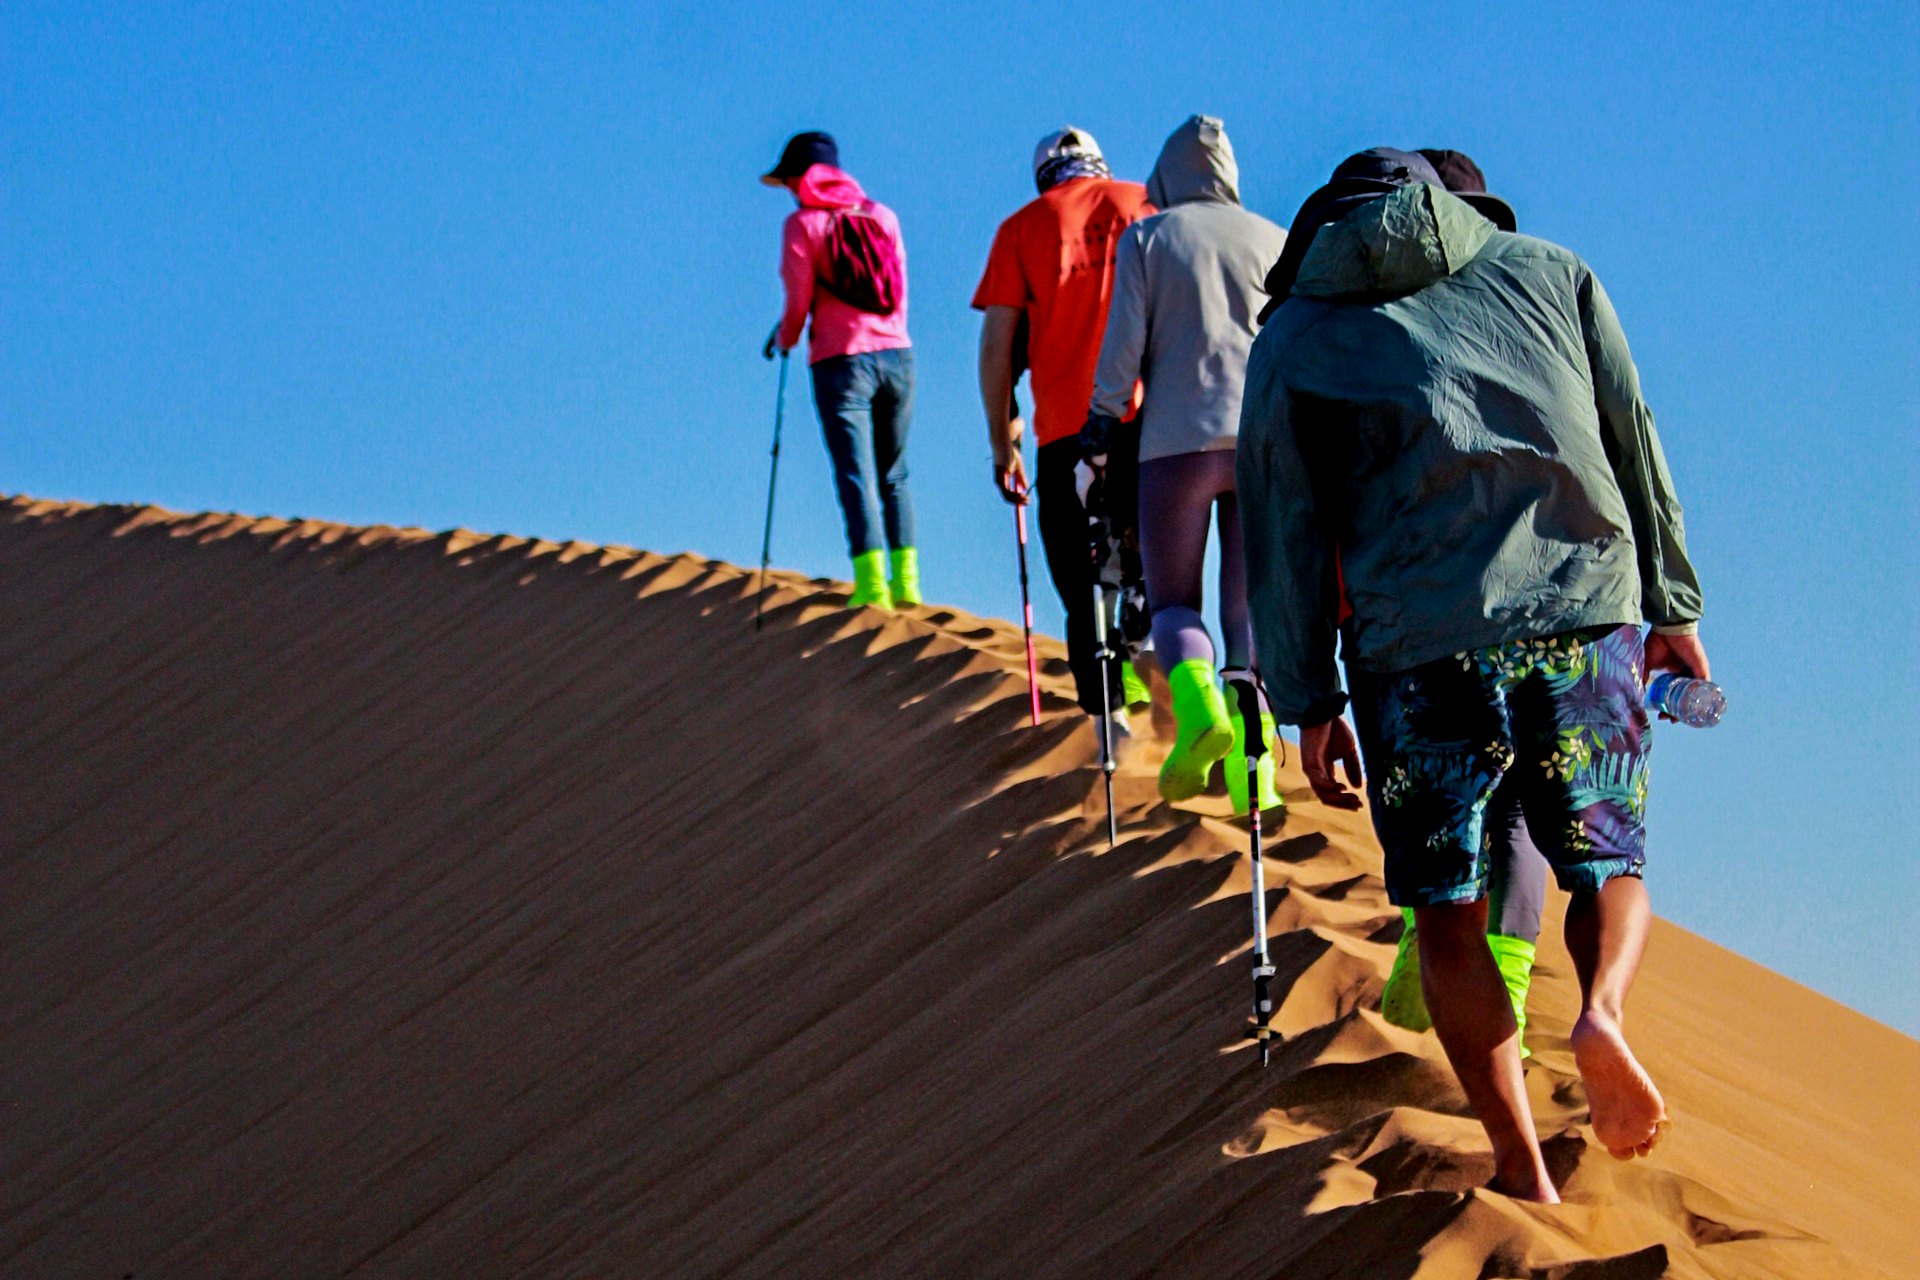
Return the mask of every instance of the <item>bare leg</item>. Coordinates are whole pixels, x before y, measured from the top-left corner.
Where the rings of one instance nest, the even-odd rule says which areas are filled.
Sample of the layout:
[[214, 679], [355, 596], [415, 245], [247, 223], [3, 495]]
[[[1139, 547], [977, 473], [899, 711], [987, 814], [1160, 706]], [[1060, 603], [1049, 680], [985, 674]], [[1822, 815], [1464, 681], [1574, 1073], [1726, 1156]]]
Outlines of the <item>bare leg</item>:
[[1508, 993], [1485, 939], [1487, 907], [1484, 899], [1474, 903], [1415, 908], [1423, 989], [1435, 1029], [1473, 1109], [1487, 1131], [1494, 1150], [1497, 1189], [1516, 1198], [1544, 1203], [1558, 1203], [1533, 1125], [1522, 1072], [1518, 1033]]
[[1648, 1154], [1658, 1142], [1666, 1122], [1665, 1104], [1653, 1082], [1632, 1054], [1623, 1036], [1624, 1005], [1644, 951], [1650, 924], [1650, 903], [1644, 883], [1634, 876], [1618, 876], [1606, 882], [1597, 894], [1574, 894], [1566, 916], [1565, 937], [1582, 989], [1582, 1012], [1569, 1037], [1587, 1092], [1596, 1139], [1619, 1159]]

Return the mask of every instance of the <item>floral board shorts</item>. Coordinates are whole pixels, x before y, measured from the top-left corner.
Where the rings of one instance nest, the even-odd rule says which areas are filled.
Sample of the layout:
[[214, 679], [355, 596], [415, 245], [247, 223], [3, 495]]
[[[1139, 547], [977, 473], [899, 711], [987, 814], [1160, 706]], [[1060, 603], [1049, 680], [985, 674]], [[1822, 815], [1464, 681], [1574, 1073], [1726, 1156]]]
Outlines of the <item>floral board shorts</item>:
[[1534, 841], [1548, 858], [1562, 889], [1591, 893], [1616, 875], [1640, 875], [1645, 861], [1644, 817], [1651, 733], [1643, 698], [1644, 651], [1639, 627], [1623, 625], [1505, 643], [1430, 662], [1408, 671], [1386, 674], [1350, 671], [1354, 716], [1366, 762], [1373, 821], [1385, 851], [1387, 892], [1395, 905], [1414, 907], [1474, 901], [1486, 895], [1493, 833], [1486, 814], [1496, 788], [1517, 798]]

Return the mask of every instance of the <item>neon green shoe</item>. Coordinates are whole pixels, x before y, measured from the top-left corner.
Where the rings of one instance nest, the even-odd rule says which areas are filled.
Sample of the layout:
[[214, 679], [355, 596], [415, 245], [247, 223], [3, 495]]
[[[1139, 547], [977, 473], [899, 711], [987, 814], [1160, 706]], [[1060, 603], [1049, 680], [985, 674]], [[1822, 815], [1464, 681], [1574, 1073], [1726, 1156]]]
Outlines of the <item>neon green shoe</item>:
[[[1233, 734], [1232, 744], [1225, 758], [1224, 768], [1226, 785], [1235, 814], [1245, 816], [1249, 810], [1247, 793], [1245, 737], [1245, 725], [1237, 706], [1228, 706], [1228, 714]], [[1262, 812], [1285, 809], [1285, 802], [1278, 792], [1275, 783], [1275, 760], [1274, 747], [1278, 740], [1273, 717], [1267, 712], [1260, 716], [1261, 733], [1267, 749], [1259, 759], [1257, 781]]]
[[890, 557], [892, 571], [890, 591], [892, 602], [897, 605], [917, 605], [922, 603], [917, 550], [913, 546], [892, 549]]
[[1140, 675], [1131, 661], [1122, 661], [1121, 672], [1123, 692], [1123, 704], [1128, 707], [1148, 705], [1151, 700], [1148, 686]]
[[1175, 743], [1159, 773], [1158, 789], [1164, 798], [1176, 802], [1193, 798], [1206, 789], [1214, 765], [1225, 755], [1233, 743], [1233, 731], [1212, 663], [1194, 658], [1177, 664], [1167, 673], [1177, 728]]
[[1421, 982], [1418, 945], [1413, 911], [1402, 908], [1404, 929], [1381, 999], [1381, 1014], [1390, 1024], [1415, 1032], [1431, 1030], [1431, 1019], [1426, 1007]]
[[1517, 1026], [1521, 1036], [1521, 1054], [1523, 1058], [1530, 1056], [1530, 1050], [1525, 1046], [1526, 1003], [1530, 985], [1531, 972], [1536, 956], [1536, 944], [1517, 937], [1489, 934], [1487, 940], [1510, 997]]
[[849, 609], [869, 606], [890, 611], [892, 607], [892, 599], [886, 574], [886, 554], [878, 549], [853, 556], [854, 588], [848, 602]]

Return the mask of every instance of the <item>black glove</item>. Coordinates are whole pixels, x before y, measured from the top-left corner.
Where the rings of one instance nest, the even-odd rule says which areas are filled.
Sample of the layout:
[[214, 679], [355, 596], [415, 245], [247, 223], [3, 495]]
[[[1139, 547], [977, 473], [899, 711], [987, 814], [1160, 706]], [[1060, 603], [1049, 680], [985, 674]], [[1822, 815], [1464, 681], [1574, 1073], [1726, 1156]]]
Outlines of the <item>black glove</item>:
[[1109, 441], [1114, 432], [1123, 425], [1119, 420], [1096, 412], [1090, 414], [1078, 437], [1081, 457], [1075, 468], [1075, 488], [1083, 506], [1091, 514], [1104, 510], [1104, 477], [1108, 456]]
[[777, 323], [769, 334], [762, 351], [763, 359], [770, 361], [774, 359], [776, 352], [776, 342], [780, 327]]
[[1081, 457], [1091, 462], [1097, 467], [1104, 465], [1111, 437], [1124, 425], [1120, 419], [1093, 411], [1089, 416], [1079, 435]]

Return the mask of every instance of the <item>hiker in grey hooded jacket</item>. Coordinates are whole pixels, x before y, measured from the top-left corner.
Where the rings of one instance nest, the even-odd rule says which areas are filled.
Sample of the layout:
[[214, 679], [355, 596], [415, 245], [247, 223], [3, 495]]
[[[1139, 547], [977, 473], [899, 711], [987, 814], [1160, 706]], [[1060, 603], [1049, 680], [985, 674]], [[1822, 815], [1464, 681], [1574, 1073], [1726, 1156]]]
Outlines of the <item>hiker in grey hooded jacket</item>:
[[[1119, 243], [1114, 286], [1092, 397], [1088, 453], [1098, 456], [1102, 424], [1123, 419], [1134, 406], [1136, 387], [1145, 384], [1139, 415], [1139, 535], [1156, 653], [1169, 678], [1179, 733], [1159, 782], [1168, 799], [1188, 799], [1205, 787], [1214, 764], [1227, 756], [1227, 781], [1237, 812], [1247, 812], [1243, 725], [1216, 685], [1216, 654], [1202, 618], [1202, 575], [1210, 517], [1217, 518], [1220, 537], [1220, 618], [1227, 670], [1249, 668], [1253, 659], [1239, 518], [1234, 495], [1234, 458], [1246, 364], [1265, 297], [1261, 282], [1284, 248], [1284, 230], [1240, 205], [1237, 162], [1221, 120], [1196, 114], [1167, 138], [1148, 183], [1149, 198], [1162, 212], [1131, 225]], [[1281, 803], [1270, 782], [1271, 755], [1263, 762], [1262, 808]]]

